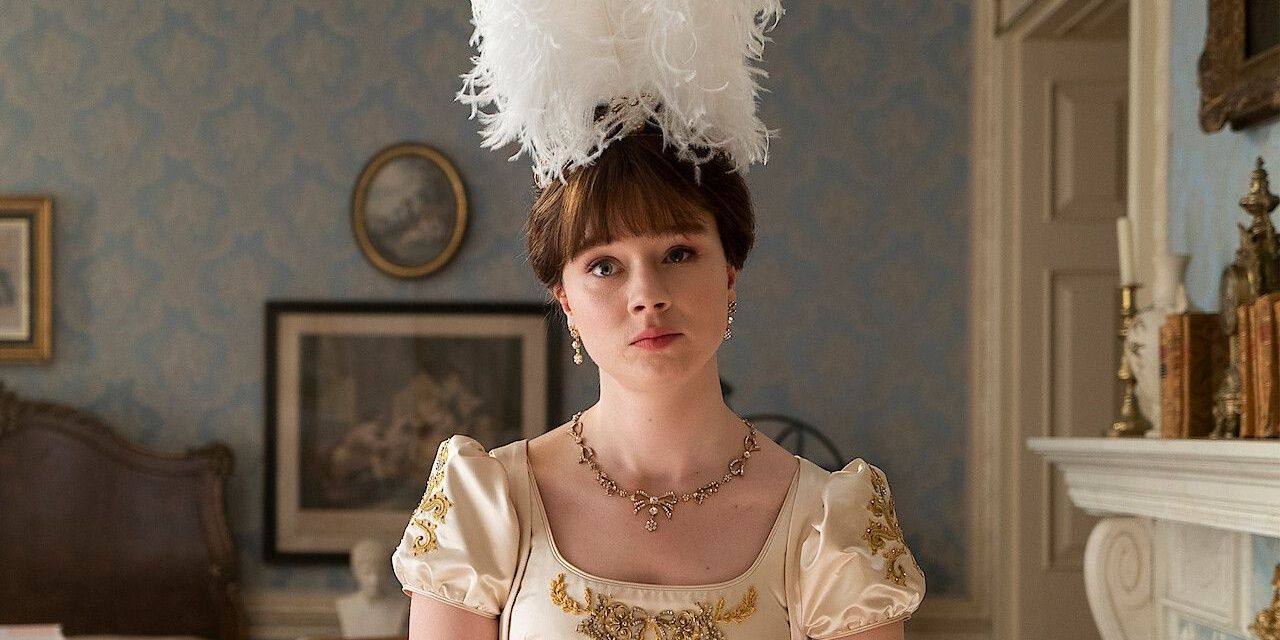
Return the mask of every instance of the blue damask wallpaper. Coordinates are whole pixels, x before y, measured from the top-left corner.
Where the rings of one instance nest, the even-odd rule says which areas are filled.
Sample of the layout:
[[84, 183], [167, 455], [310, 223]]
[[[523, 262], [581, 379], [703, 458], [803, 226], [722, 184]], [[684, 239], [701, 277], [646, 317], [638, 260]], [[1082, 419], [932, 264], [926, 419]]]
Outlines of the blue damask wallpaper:
[[[544, 296], [524, 260], [520, 226], [533, 192], [528, 165], [482, 149], [467, 109], [450, 101], [470, 54], [469, 3], [458, 1], [51, 1], [0, 0], [0, 192], [44, 192], [55, 196], [55, 358], [51, 364], [0, 367], [0, 379], [23, 395], [70, 403], [101, 415], [130, 438], [170, 451], [216, 440], [230, 444], [238, 458], [228, 503], [247, 588], [347, 589], [346, 568], [295, 568], [262, 562], [263, 408], [263, 303], [270, 299], [469, 301], [539, 301]], [[741, 279], [735, 339], [724, 346], [722, 368], [739, 412], [786, 412], [821, 426], [846, 452], [882, 466], [891, 480], [903, 525], [935, 595], [964, 593], [966, 535], [969, 59], [970, 5], [962, 0], [811, 0], [791, 3], [767, 52], [763, 120], [780, 131], [769, 164], [749, 174], [759, 212], [760, 242]], [[349, 192], [362, 165], [377, 150], [405, 139], [428, 142], [453, 160], [466, 181], [471, 203], [470, 227], [455, 261], [433, 276], [410, 282], [385, 277], [363, 259], [349, 230]], [[568, 366], [565, 411], [587, 405], [593, 397], [593, 372]]]

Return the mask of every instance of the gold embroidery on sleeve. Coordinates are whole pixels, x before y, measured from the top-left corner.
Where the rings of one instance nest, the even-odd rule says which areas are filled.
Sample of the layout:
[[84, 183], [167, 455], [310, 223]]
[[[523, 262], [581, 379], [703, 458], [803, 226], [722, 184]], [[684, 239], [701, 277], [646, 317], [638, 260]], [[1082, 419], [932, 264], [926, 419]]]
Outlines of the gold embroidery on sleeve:
[[447, 440], [441, 443], [420, 503], [413, 513], [409, 522], [423, 531], [412, 542], [412, 550], [415, 555], [420, 555], [438, 549], [436, 526], [445, 522], [445, 517], [449, 509], [453, 504], [439, 489], [443, 481], [444, 472], [449, 453]]
[[907, 550], [892, 498], [888, 491], [887, 482], [883, 475], [874, 468], [870, 468], [873, 494], [867, 506], [868, 511], [872, 514], [862, 538], [869, 543], [872, 554], [881, 554], [886, 561], [885, 578], [901, 586], [906, 586], [906, 577], [905, 570], [898, 566], [898, 560]]
[[725, 635], [718, 625], [742, 623], [756, 611], [758, 593], [751, 585], [736, 606], [727, 610], [724, 598], [720, 597], [714, 606], [706, 603], [695, 602], [696, 609], [666, 610], [653, 614], [642, 608], [615, 601], [609, 595], [597, 595], [589, 587], [584, 587], [585, 604], [568, 595], [564, 576], [561, 572], [550, 584], [550, 600], [561, 610], [573, 616], [590, 615], [576, 627], [579, 633], [593, 640], [725, 640]]

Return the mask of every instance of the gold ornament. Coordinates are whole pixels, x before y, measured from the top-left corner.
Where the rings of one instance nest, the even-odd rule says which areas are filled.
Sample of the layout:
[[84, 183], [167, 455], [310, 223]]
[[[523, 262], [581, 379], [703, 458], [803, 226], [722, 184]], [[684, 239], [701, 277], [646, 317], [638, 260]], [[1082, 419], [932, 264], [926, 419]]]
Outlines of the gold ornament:
[[[906, 586], [906, 571], [898, 566], [898, 558], [907, 553], [903, 533], [896, 514], [896, 509], [888, 489], [886, 480], [878, 471], [870, 468], [873, 495], [866, 507], [873, 517], [869, 521], [862, 538], [870, 544], [872, 554], [881, 554], [886, 561], [885, 578], [901, 586]], [[915, 568], [920, 571], [918, 563]]]
[[581, 411], [574, 415], [569, 432], [580, 449], [579, 464], [588, 464], [607, 495], [616, 495], [632, 501], [635, 514], [647, 509], [648, 517], [644, 528], [651, 533], [657, 530], [657, 514], [662, 513], [670, 520], [677, 502], [697, 501], [698, 505], [736, 477], [744, 475], [746, 459], [750, 458], [752, 453], [761, 450], [756, 441], [756, 432], [752, 424], [744, 418], [738, 418], [749, 430], [744, 439], [744, 450], [741, 455], [728, 463], [728, 471], [719, 479], [711, 482], [693, 491], [679, 495], [672, 491], [659, 495], [653, 495], [641, 489], [630, 491], [622, 488], [596, 463], [594, 450], [585, 444], [582, 435]]
[[572, 347], [574, 351], [573, 361], [575, 365], [580, 365], [584, 362], [583, 352], [581, 346], [581, 337], [579, 332], [574, 325], [569, 325], [569, 331], [572, 338]]
[[444, 471], [448, 456], [447, 439], [440, 446], [420, 504], [411, 515], [410, 523], [421, 529], [423, 533], [417, 536], [412, 543], [412, 550], [415, 555], [420, 555], [438, 549], [436, 527], [444, 523], [447, 512], [454, 505], [439, 489], [443, 481]]
[[754, 585], [749, 587], [736, 606], [727, 609], [723, 596], [714, 604], [695, 602], [695, 608], [678, 611], [669, 609], [651, 613], [642, 608], [616, 601], [609, 595], [595, 593], [588, 587], [584, 587], [585, 604], [568, 595], [563, 572], [550, 583], [550, 600], [565, 612], [573, 616], [590, 615], [577, 626], [578, 633], [595, 640], [722, 640], [726, 637], [719, 624], [739, 624], [756, 612], [758, 595]]
[[1280, 640], [1280, 564], [1276, 564], [1272, 585], [1274, 589], [1272, 602], [1269, 606], [1259, 611], [1254, 621], [1248, 630], [1262, 640]]

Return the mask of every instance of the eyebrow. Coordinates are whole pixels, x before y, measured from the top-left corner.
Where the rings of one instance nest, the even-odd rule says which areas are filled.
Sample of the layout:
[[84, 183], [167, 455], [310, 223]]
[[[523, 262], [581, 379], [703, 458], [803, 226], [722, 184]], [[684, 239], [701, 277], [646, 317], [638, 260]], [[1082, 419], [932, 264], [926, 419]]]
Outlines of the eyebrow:
[[[628, 238], [642, 236], [627, 236], [622, 238], [616, 238], [607, 243], [598, 243], [581, 248], [578, 253], [569, 259], [570, 263], [580, 260], [589, 253], [619, 242]], [[642, 237], [648, 237], [680, 239], [687, 241], [691, 241], [695, 239], [695, 234], [687, 232], [670, 232], [672, 233], [652, 234], [647, 234]]]

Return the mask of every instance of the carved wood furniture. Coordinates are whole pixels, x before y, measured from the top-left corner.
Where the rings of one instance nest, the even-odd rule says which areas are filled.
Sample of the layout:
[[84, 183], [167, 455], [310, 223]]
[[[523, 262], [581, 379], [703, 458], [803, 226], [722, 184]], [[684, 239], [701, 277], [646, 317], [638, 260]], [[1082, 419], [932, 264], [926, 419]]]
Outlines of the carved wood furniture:
[[224, 485], [232, 467], [232, 452], [220, 443], [179, 454], [157, 453], [127, 442], [96, 418], [66, 406], [21, 400], [0, 384], [0, 624], [62, 623], [65, 635], [147, 635], [192, 636], [223, 640], [241, 640], [244, 635], [235, 575], [235, 554], [225, 515]]

